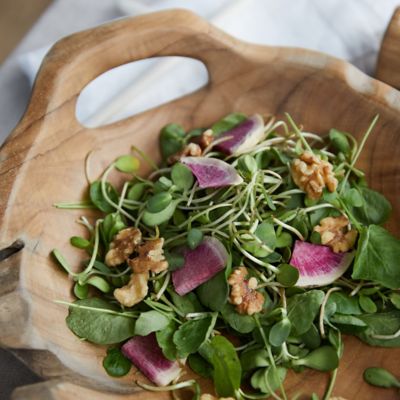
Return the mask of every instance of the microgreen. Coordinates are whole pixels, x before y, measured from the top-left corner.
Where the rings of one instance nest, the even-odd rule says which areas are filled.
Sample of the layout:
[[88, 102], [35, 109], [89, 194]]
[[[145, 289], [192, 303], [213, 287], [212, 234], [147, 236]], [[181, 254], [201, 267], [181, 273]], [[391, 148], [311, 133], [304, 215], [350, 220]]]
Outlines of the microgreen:
[[130, 361], [126, 358], [124, 356], [121, 351], [117, 348], [108, 348], [106, 357], [103, 360], [103, 366], [106, 371], [110, 376], [115, 377], [120, 377], [124, 376], [128, 374], [130, 370], [132, 365]]

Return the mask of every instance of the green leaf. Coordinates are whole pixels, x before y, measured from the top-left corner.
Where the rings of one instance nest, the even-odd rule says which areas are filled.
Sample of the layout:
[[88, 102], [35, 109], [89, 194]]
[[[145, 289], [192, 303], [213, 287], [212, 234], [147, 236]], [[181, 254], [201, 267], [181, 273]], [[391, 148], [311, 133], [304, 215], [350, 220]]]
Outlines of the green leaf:
[[290, 333], [292, 327], [291, 324], [290, 320], [287, 318], [283, 318], [282, 320], [273, 325], [269, 333], [269, 341], [272, 346], [278, 347], [282, 345], [287, 339]]
[[351, 189], [348, 189], [344, 192], [343, 199], [346, 205], [350, 207], [354, 207], [359, 208], [363, 206], [364, 204], [364, 200], [361, 194], [358, 190], [354, 188], [349, 188]]
[[113, 377], [120, 377], [124, 376], [128, 374], [130, 370], [132, 365], [130, 361], [126, 358], [125, 358], [120, 349], [116, 348], [108, 348], [106, 357], [103, 360], [103, 366], [107, 373], [109, 375]]
[[329, 137], [332, 144], [332, 145], [336, 151], [341, 152], [345, 154], [349, 154], [351, 149], [350, 146], [348, 139], [345, 134], [335, 129], [331, 129], [329, 133]]
[[150, 197], [147, 201], [147, 210], [152, 213], [157, 213], [165, 209], [166, 208], [171, 204], [172, 200], [172, 195], [168, 192], [160, 192]]
[[259, 369], [252, 375], [251, 380], [251, 386], [255, 389], [257, 389], [266, 394], [270, 394], [276, 391], [283, 383], [286, 377], [287, 368], [279, 367], [269, 367], [267, 368]]
[[400, 294], [398, 293], [391, 293], [389, 296], [390, 300], [395, 307], [400, 310]]
[[276, 279], [282, 285], [286, 287], [290, 287], [295, 285], [298, 280], [299, 276], [299, 270], [291, 265], [289, 264], [281, 264], [279, 267], [279, 272]]
[[239, 389], [241, 382], [241, 365], [234, 347], [230, 341], [223, 336], [215, 336], [210, 340], [209, 348], [211, 363], [213, 366], [213, 372], [212, 374], [215, 387], [218, 396], [223, 397], [235, 396], [235, 392]]
[[352, 213], [356, 219], [365, 225], [375, 224], [379, 225], [385, 222], [388, 218], [391, 212], [392, 208], [390, 203], [383, 195], [378, 192], [373, 190], [366, 187], [359, 187], [358, 189], [363, 199], [363, 203], [362, 207], [353, 208]]
[[86, 239], [78, 236], [74, 236], [70, 238], [70, 242], [72, 246], [82, 249], [85, 249], [89, 247], [91, 242]]
[[269, 248], [262, 248], [259, 241], [255, 240], [251, 240], [248, 242], [243, 244], [243, 248], [249, 252], [257, 257], [262, 258], [268, 256], [275, 249], [276, 245], [276, 236], [273, 224], [268, 222], [262, 222], [256, 229], [254, 233], [257, 238], [261, 241], [261, 243]]
[[262, 367], [266, 367], [270, 365], [270, 361], [269, 356], [267, 350], [258, 348], [259, 349], [253, 349], [241, 352], [240, 360], [243, 371], [249, 371], [253, 369]]
[[400, 380], [399, 380], [387, 370], [383, 368], [371, 367], [373, 368], [367, 368], [364, 372], [363, 376], [365, 381], [371, 385], [379, 387], [388, 388], [400, 388]]
[[288, 313], [288, 317], [292, 324], [294, 333], [297, 335], [301, 335], [310, 329], [313, 321], [318, 313], [319, 309], [324, 297], [324, 292], [320, 290], [310, 290], [310, 291], [290, 297], [287, 302]]
[[173, 336], [177, 329], [177, 323], [172, 319], [165, 328], [161, 330], [156, 332], [156, 337], [158, 344], [162, 350], [165, 357], [171, 361], [176, 360], [177, 356], [177, 351], [176, 346], [173, 341]]
[[69, 307], [69, 314], [66, 319], [66, 322], [71, 331], [79, 337], [87, 340], [93, 343], [102, 345], [119, 343], [133, 336], [135, 325], [133, 319], [128, 317], [100, 311], [105, 310], [118, 311], [118, 308], [112, 305], [103, 299], [92, 297], [92, 298], [74, 301], [74, 305], [89, 307], [91, 309], [86, 309], [74, 307]]
[[143, 336], [147, 336], [148, 334], [162, 330], [166, 328], [170, 322], [170, 318], [159, 312], [154, 310], [150, 310], [152, 311], [142, 312], [136, 322], [135, 327], [135, 335]]
[[113, 213], [107, 214], [100, 226], [100, 231], [102, 238], [106, 245], [107, 245], [113, 240], [115, 235], [122, 229], [127, 228], [120, 214], [117, 212]]
[[233, 113], [226, 116], [222, 119], [215, 123], [211, 128], [213, 132], [214, 136], [227, 131], [233, 128], [240, 123], [247, 119], [247, 118], [244, 114], [238, 113]]
[[201, 243], [203, 239], [203, 235], [202, 231], [196, 228], [192, 228], [192, 229], [188, 231], [187, 240], [187, 241], [189, 248], [193, 250], [194, 249]]
[[207, 378], [211, 378], [212, 376], [212, 368], [211, 364], [206, 361], [203, 357], [196, 353], [188, 355], [188, 363], [190, 368], [197, 374], [203, 377]]
[[178, 295], [175, 291], [171, 290], [170, 289], [169, 293], [175, 306], [184, 314], [186, 314], [205, 311], [204, 310], [197, 297], [193, 292], [188, 293], [183, 296]]
[[326, 307], [329, 307], [333, 302], [336, 305], [335, 312], [346, 315], [358, 315], [362, 314], [358, 301], [356, 297], [351, 297], [346, 294], [342, 292], [334, 292], [329, 296]]
[[256, 325], [254, 319], [248, 315], [238, 314], [233, 306], [233, 305], [226, 303], [224, 307], [221, 310], [221, 314], [223, 318], [228, 325], [235, 330], [240, 333], [249, 333], [253, 331]]
[[75, 296], [79, 299], [85, 299], [88, 297], [89, 289], [88, 285], [84, 284], [84, 285], [79, 284], [79, 282], [76, 282], [74, 286], [74, 292]]
[[352, 315], [348, 315], [334, 314], [330, 319], [331, 323], [339, 327], [341, 332], [349, 334], [356, 334], [363, 331], [367, 328], [367, 324], [361, 319]]
[[160, 135], [160, 149], [162, 156], [164, 160], [170, 156], [176, 153], [182, 149], [185, 143], [185, 131], [180, 125], [176, 124], [168, 124], [161, 130]]
[[207, 339], [211, 333], [213, 329], [215, 324], [216, 318], [207, 317], [201, 319], [188, 321], [181, 325], [175, 333], [173, 337], [173, 341], [176, 346], [178, 358], [184, 358], [191, 354], [196, 352], [199, 348]]
[[276, 242], [275, 244], [277, 248], [282, 248], [287, 247], [292, 245], [293, 241], [292, 236], [287, 232], [282, 232], [282, 233], [276, 236]]
[[146, 186], [146, 184], [142, 182], [138, 182], [134, 184], [133, 184], [128, 191], [126, 197], [129, 200], [139, 201], [141, 198], [145, 190]]
[[298, 360], [293, 360], [293, 365], [302, 365], [316, 370], [325, 372], [333, 370], [337, 368], [339, 364], [339, 360], [338, 355], [336, 351], [333, 347], [329, 346], [323, 346], [311, 352], [303, 358]]
[[[109, 204], [109, 202], [104, 198], [101, 187], [101, 181], [94, 181], [90, 186], [89, 194], [92, 202], [98, 209], [104, 212], [109, 213], [113, 212], [115, 209], [115, 207]], [[110, 183], [106, 182], [105, 185], [105, 191], [108, 196], [114, 203], [118, 203], [118, 195], [115, 189]]]
[[385, 229], [376, 225], [370, 225], [369, 227], [362, 230], [358, 243], [357, 252], [355, 258], [352, 276], [353, 279], [362, 279], [377, 282], [388, 288], [395, 289], [400, 287], [400, 269], [398, 266], [398, 260], [400, 260], [400, 241], [393, 236]]
[[364, 295], [360, 295], [359, 298], [359, 303], [361, 308], [367, 313], [373, 313], [377, 312], [377, 307], [373, 300], [369, 297]]
[[201, 285], [197, 288], [196, 292], [198, 296], [201, 303], [213, 311], [220, 311], [224, 306], [226, 304], [229, 293], [229, 288], [225, 274], [225, 270], [221, 271], [212, 278]]
[[237, 167], [240, 173], [246, 178], [251, 179], [252, 176], [257, 172], [258, 168], [257, 162], [256, 162], [255, 158], [250, 155], [247, 154], [239, 158], [238, 162]]
[[123, 155], [116, 159], [115, 166], [120, 172], [130, 173], [134, 172], [138, 170], [140, 166], [140, 163], [138, 159], [130, 155]]
[[179, 199], [177, 200], [173, 200], [166, 208], [159, 212], [154, 213], [147, 211], [145, 211], [143, 215], [143, 219], [142, 219], [144, 224], [151, 227], [162, 224], [163, 223], [168, 221], [173, 215], [178, 204], [181, 200]]
[[375, 335], [383, 335], [385, 336], [394, 334], [400, 330], [400, 310], [393, 310], [393, 311], [363, 315], [358, 317], [367, 324], [368, 328], [364, 331], [356, 335], [363, 341], [372, 346], [391, 347], [400, 347], [400, 336], [392, 339], [380, 339], [372, 337]]
[[168, 263], [168, 270], [170, 271], [174, 271], [178, 269], [183, 267], [185, 263], [185, 259], [183, 255], [177, 253], [166, 251], [165, 252], [165, 257]]
[[86, 283], [87, 284], [97, 288], [99, 290], [104, 293], [108, 293], [111, 291], [111, 287], [109, 283], [103, 278], [99, 276], [90, 276]]
[[172, 168], [171, 171], [171, 178], [174, 184], [175, 184], [177, 188], [185, 191], [190, 189], [193, 185], [194, 181], [194, 177], [191, 171], [188, 167], [181, 163], [175, 163]]
[[309, 330], [303, 334], [302, 334], [300, 338], [307, 348], [311, 349], [315, 349], [321, 346], [321, 338], [318, 330], [314, 324], [312, 324]]

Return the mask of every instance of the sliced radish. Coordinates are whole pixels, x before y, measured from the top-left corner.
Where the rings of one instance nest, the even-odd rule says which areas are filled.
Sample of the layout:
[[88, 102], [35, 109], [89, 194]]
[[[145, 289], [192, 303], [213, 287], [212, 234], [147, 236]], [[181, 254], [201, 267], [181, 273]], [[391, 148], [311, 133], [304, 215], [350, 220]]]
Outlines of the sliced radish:
[[187, 249], [184, 253], [185, 262], [183, 267], [172, 272], [172, 281], [176, 292], [182, 296], [188, 293], [210, 279], [225, 267], [228, 259], [228, 254], [225, 248], [221, 242], [215, 238], [211, 237], [204, 237], [203, 241], [193, 250]]
[[231, 165], [221, 160], [213, 158], [203, 157], [183, 157], [180, 161], [188, 167], [196, 177], [200, 188], [211, 188], [228, 186], [240, 184], [243, 180]]
[[226, 138], [230, 137], [231, 138], [216, 145], [214, 149], [229, 155], [233, 154], [238, 155], [242, 154], [248, 151], [261, 141], [264, 136], [264, 121], [260, 115], [257, 114], [252, 116], [230, 130], [222, 133], [218, 137], [218, 139], [226, 137]]
[[158, 345], [155, 333], [152, 333], [146, 336], [136, 336], [132, 338], [122, 346], [122, 352], [145, 376], [155, 384], [159, 386], [165, 386], [167, 385], [178, 376], [181, 370], [177, 361], [171, 361], [165, 358], [160, 347]]
[[327, 285], [333, 282], [343, 275], [350, 265], [354, 257], [355, 252], [339, 253], [335, 253], [327, 246], [314, 244], [297, 240], [295, 244], [291, 259], [290, 264], [294, 266], [299, 270], [300, 276], [295, 286], [301, 287], [316, 286], [322, 286]]

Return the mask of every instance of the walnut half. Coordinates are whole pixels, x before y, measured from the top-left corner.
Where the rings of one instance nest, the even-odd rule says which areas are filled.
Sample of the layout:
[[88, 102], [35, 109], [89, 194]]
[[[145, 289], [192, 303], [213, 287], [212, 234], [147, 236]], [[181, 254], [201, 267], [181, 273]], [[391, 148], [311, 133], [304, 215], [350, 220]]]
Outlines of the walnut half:
[[342, 252], [346, 252], [353, 248], [355, 244], [358, 234], [356, 229], [348, 229], [349, 221], [347, 217], [343, 215], [339, 217], [327, 217], [322, 219], [318, 225], [314, 227], [314, 231], [318, 232], [321, 237], [321, 243], [328, 246], [336, 253]]
[[148, 285], [149, 275], [148, 271], [143, 273], [133, 273], [128, 284], [120, 288], [115, 289], [113, 293], [118, 302], [127, 307], [131, 307], [144, 299], [148, 292]]
[[235, 268], [229, 277], [228, 282], [231, 287], [229, 302], [235, 305], [238, 313], [252, 315], [261, 311], [264, 303], [264, 296], [255, 290], [258, 284], [257, 279], [253, 277], [247, 280], [248, 271], [246, 267], [242, 266], [241, 267]]
[[164, 256], [163, 249], [164, 239], [159, 237], [159, 239], [149, 240], [137, 248], [138, 254], [136, 258], [128, 260], [128, 263], [132, 268], [135, 273], [141, 273], [151, 271], [157, 273], [164, 271], [168, 268], [168, 263]]
[[121, 264], [128, 259], [130, 255], [134, 252], [137, 246], [141, 241], [142, 237], [141, 232], [138, 228], [130, 227], [122, 230], [116, 235], [110, 245], [110, 248], [105, 257], [105, 262], [108, 266], [113, 267]]
[[327, 187], [330, 192], [334, 192], [337, 188], [338, 182], [333, 173], [333, 166], [327, 161], [321, 160], [320, 157], [308, 151], [306, 151], [300, 155], [299, 159], [294, 160], [291, 167], [291, 174], [296, 185], [302, 190], [307, 193], [308, 197], [312, 199], [318, 199], [321, 197], [324, 187]]

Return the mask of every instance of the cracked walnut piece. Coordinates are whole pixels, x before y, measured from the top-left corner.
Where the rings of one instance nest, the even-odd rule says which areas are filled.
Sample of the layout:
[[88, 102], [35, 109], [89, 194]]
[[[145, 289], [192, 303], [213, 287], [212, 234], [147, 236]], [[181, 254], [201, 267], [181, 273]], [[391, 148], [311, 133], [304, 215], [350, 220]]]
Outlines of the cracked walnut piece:
[[160, 237], [159, 239], [149, 240], [144, 243], [137, 248], [138, 254], [136, 258], [128, 260], [128, 263], [131, 267], [135, 273], [141, 273], [151, 271], [157, 273], [164, 271], [168, 268], [168, 263], [164, 256], [163, 249], [164, 239]]
[[234, 270], [229, 277], [228, 280], [229, 285], [232, 286], [230, 293], [229, 301], [236, 306], [237, 313], [252, 315], [261, 311], [264, 303], [264, 296], [255, 290], [258, 284], [257, 279], [253, 277], [247, 280], [248, 271], [246, 267], [242, 266]]
[[202, 150], [199, 144], [193, 143], [188, 143], [183, 149], [167, 158], [167, 163], [168, 165], [172, 165], [181, 160], [181, 158], [188, 156], [194, 157], [198, 157], [202, 155]]
[[292, 164], [291, 171], [292, 176], [295, 183], [299, 188], [306, 192], [309, 198], [314, 199], [319, 199], [325, 186], [330, 192], [334, 192], [337, 188], [338, 182], [334, 175], [331, 164], [327, 161], [321, 160], [320, 157], [308, 151], [306, 151], [300, 155], [299, 159], [295, 159]]
[[142, 236], [140, 230], [137, 228], [130, 227], [122, 230], [116, 235], [110, 245], [110, 248], [105, 257], [105, 262], [108, 266], [113, 267], [121, 264], [128, 259], [131, 254], [135, 251], [137, 245], [141, 242]]
[[148, 271], [143, 273], [133, 273], [128, 284], [120, 288], [115, 289], [113, 293], [118, 302], [126, 307], [131, 307], [144, 299], [148, 292], [148, 285], [149, 275]]
[[336, 253], [342, 252], [346, 252], [353, 248], [355, 244], [357, 237], [357, 230], [353, 228], [353, 229], [348, 230], [349, 221], [347, 217], [343, 215], [339, 217], [327, 217], [322, 219], [318, 225], [314, 227], [314, 231], [318, 232], [321, 237], [321, 243], [328, 246]]

